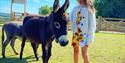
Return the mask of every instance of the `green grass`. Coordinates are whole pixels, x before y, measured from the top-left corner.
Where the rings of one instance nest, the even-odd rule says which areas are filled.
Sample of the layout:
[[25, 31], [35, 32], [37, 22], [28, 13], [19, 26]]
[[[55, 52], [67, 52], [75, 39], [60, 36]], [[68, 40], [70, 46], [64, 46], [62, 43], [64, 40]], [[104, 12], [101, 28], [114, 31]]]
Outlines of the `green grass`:
[[[89, 52], [90, 59], [91, 63], [125, 63], [125, 35], [121, 34], [112, 34], [100, 33], [96, 33], [95, 36], [95, 43], [94, 41], [92, 45], [90, 45]], [[4, 59], [1, 58], [2, 56], [0, 55], [0, 63], [42, 63], [41, 51], [41, 46], [39, 46], [38, 52], [40, 56], [39, 59], [41, 60], [37, 61], [33, 61], [35, 60], [34, 55], [34, 54], [30, 45], [31, 44], [27, 42], [25, 47], [24, 52], [23, 59], [21, 60], [19, 60], [19, 55], [14, 55], [14, 54], [9, 44], [6, 49], [6, 57], [8, 58]], [[54, 42], [53, 41], [52, 55], [50, 59], [49, 63], [73, 63], [73, 49], [70, 42], [67, 47], [66, 45], [66, 47], [62, 47], [58, 44]], [[18, 52], [20, 52], [21, 41], [17, 40], [16, 42], [16, 46], [15, 47]], [[81, 56], [81, 52], [79, 55], [79, 63], [83, 63], [82, 57]], [[69, 32], [68, 37], [71, 43], [71, 32]], [[1, 48], [0, 49], [1, 52]], [[1, 44], [0, 46], [1, 47]]]

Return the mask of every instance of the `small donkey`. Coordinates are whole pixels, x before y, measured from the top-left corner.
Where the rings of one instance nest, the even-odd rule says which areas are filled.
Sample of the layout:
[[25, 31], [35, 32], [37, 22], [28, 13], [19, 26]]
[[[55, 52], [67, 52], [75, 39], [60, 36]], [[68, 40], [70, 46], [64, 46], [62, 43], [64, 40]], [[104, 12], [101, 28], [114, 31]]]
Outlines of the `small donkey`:
[[[2, 28], [2, 54], [3, 58], [7, 57], [5, 56], [5, 52], [6, 46], [10, 43], [11, 46], [15, 54], [18, 55], [18, 54], [15, 49], [15, 47], [14, 49], [15, 41], [18, 37], [21, 41], [22, 39], [23, 34], [22, 31], [22, 22], [9, 22], [5, 24], [4, 24]], [[6, 40], [4, 40], [4, 31], [6, 34]], [[39, 43], [38, 45], [37, 43], [37, 49], [38, 47]], [[36, 52], [37, 54], [37, 51]], [[37, 59], [37, 58], [36, 57], [36, 59]]]
[[[15, 49], [14, 47], [15, 43], [15, 41], [17, 38], [18, 37], [22, 38], [22, 23], [20, 22], [21, 23], [9, 22], [5, 24], [4, 24], [2, 28], [2, 55], [4, 59], [5, 57], [5, 52], [6, 46], [10, 43], [11, 46], [15, 54], [18, 55], [18, 54]], [[4, 31], [6, 34], [6, 40], [4, 40]]]

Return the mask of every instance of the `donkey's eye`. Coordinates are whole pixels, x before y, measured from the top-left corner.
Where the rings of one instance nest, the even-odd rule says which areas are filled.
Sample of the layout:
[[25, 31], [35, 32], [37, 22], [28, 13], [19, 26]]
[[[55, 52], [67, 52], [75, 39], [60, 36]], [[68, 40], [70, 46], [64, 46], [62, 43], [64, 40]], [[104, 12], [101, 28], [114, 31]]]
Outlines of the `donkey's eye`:
[[60, 23], [59, 22], [55, 22], [54, 24], [57, 29], [61, 28], [60, 27]]

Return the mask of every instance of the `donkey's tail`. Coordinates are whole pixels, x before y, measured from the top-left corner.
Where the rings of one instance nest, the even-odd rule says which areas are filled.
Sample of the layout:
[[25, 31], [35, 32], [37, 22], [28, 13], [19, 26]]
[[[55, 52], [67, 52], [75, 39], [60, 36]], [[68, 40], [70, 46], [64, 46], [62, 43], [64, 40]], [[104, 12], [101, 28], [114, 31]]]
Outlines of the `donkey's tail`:
[[4, 38], [4, 25], [2, 28], [2, 44], [3, 46]]

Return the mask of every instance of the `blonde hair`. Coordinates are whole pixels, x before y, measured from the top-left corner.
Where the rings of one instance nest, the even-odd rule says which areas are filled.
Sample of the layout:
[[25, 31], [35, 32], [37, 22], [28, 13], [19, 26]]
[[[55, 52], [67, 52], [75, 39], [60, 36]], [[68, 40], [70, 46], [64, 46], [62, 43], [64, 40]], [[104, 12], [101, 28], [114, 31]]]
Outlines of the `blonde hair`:
[[92, 0], [87, 0], [88, 2], [87, 7], [88, 5], [88, 10], [92, 13], [94, 13], [95, 10], [93, 4]]
[[[85, 0], [87, 1], [83, 3], [85, 3], [85, 6], [86, 4], [90, 13], [94, 13], [95, 9], [94, 11], [93, 1], [91, 0]], [[79, 1], [80, 0], [76, 0], [78, 1]], [[78, 2], [78, 3], [79, 3], [80, 2]]]

